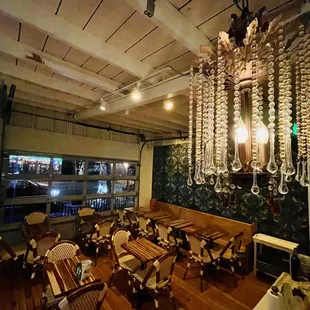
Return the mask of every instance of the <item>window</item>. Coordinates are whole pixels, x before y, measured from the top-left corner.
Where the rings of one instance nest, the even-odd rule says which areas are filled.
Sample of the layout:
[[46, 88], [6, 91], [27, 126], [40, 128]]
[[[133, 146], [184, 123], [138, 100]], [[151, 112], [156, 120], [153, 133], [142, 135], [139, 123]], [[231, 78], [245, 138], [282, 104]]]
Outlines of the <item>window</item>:
[[123, 163], [116, 163], [116, 175], [119, 176], [136, 176], [136, 164], [134, 164], [125, 162]]
[[7, 186], [7, 198], [13, 198], [29, 196], [43, 196], [48, 194], [48, 182], [39, 181], [25, 180], [11, 180], [13, 181], [8, 181]]
[[109, 162], [105, 161], [89, 161], [88, 164], [88, 175], [92, 175], [107, 176], [112, 174], [113, 168], [113, 164]]
[[114, 193], [130, 192], [134, 192], [135, 190], [135, 181], [133, 180], [116, 180], [114, 184]]
[[69, 216], [73, 216], [78, 214], [78, 210], [82, 208], [82, 205], [83, 201], [81, 200], [77, 200], [79, 201], [68, 201], [52, 202], [51, 205], [50, 217], [56, 217]]
[[89, 199], [86, 201], [86, 205], [91, 207], [95, 209], [97, 212], [101, 212], [105, 211], [110, 210], [110, 198], [106, 198], [104, 199]]
[[82, 195], [83, 193], [84, 182], [82, 181], [60, 181], [62, 182], [57, 181], [53, 181], [52, 186], [51, 193], [51, 197], [65, 196], [72, 195]]
[[137, 162], [124, 161], [109, 159], [91, 159], [71, 156], [23, 154], [9, 153], [9, 164], [3, 171], [10, 171], [5, 180], [6, 188], [6, 195], [3, 208], [0, 213], [6, 218], [0, 218], [0, 224], [4, 221], [7, 223], [14, 222], [23, 221], [25, 215], [33, 211], [42, 209], [50, 217], [76, 216], [80, 208], [87, 205], [99, 212], [107, 211], [113, 208], [120, 208], [131, 207], [135, 205], [136, 188], [138, 180], [137, 173]]
[[115, 199], [115, 203], [114, 208], [117, 209], [123, 209], [128, 207], [132, 207], [134, 206], [135, 196], [127, 196], [125, 197], [116, 197]]
[[31, 156], [9, 155], [9, 174], [23, 174], [44, 175], [49, 175], [50, 158], [47, 157]]
[[111, 182], [108, 180], [101, 180], [97, 181], [88, 181], [87, 184], [87, 194], [106, 194], [111, 192]]
[[21, 222], [24, 220], [25, 216], [35, 211], [40, 211], [46, 213], [46, 204], [20, 204], [22, 205], [18, 205], [6, 206], [4, 208], [4, 219], [3, 219], [5, 224], [17, 222]]

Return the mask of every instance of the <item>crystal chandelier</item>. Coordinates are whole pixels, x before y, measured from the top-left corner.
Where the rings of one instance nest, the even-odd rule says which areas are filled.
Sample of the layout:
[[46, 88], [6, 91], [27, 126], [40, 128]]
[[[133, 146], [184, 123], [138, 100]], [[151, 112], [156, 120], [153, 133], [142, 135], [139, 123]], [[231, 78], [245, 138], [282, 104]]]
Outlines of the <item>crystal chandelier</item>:
[[[233, 15], [229, 33], [219, 32], [216, 51], [201, 45], [198, 68], [191, 67], [189, 86], [189, 133], [188, 156], [188, 185], [210, 183], [219, 194], [223, 189], [223, 183], [230, 173], [240, 173], [241, 171], [252, 174], [253, 181], [251, 189], [252, 194], [258, 194], [260, 190], [257, 180], [257, 175], [263, 172], [270, 174], [269, 189], [276, 193], [285, 194], [289, 191], [287, 184], [295, 173], [292, 154], [291, 140], [292, 128], [292, 106], [294, 101], [298, 134], [297, 138], [298, 148], [296, 180], [303, 186], [309, 186], [308, 169], [308, 159], [310, 154], [310, 37], [305, 32], [304, 25], [300, 25], [297, 40], [297, 56], [294, 65], [295, 84], [292, 83], [292, 61], [284, 34], [284, 27], [281, 15], [270, 22], [263, 19], [264, 7], [254, 16], [246, 6], [242, 10], [241, 18]], [[233, 132], [234, 150], [233, 160], [229, 162], [228, 145], [230, 132]], [[265, 96], [268, 101], [268, 130], [263, 121]], [[229, 110], [233, 110], [233, 128], [229, 129]], [[264, 151], [269, 150], [266, 162], [262, 159]], [[292, 88], [296, 88], [296, 97], [293, 102]], [[242, 160], [240, 151], [243, 144], [243, 155]], [[264, 88], [268, 95], [264, 96]], [[193, 164], [193, 152], [195, 160]]]

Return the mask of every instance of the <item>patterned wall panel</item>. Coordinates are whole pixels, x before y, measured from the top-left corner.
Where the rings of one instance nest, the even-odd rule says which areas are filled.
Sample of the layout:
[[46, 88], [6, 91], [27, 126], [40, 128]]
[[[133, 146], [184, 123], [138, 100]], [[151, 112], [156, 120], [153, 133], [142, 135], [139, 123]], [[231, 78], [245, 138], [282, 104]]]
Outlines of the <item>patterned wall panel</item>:
[[153, 179], [153, 198], [164, 202], [221, 216], [249, 223], [254, 222], [258, 223], [258, 231], [264, 233], [289, 240], [299, 242], [303, 251], [308, 252], [309, 248], [307, 192], [307, 188], [302, 187], [293, 180], [289, 185], [290, 191], [285, 197], [281, 195], [277, 196], [276, 203], [272, 203], [269, 194], [267, 180], [258, 179], [261, 187], [261, 192], [257, 196], [250, 193], [251, 183], [251, 179], [244, 181], [236, 181], [236, 188], [229, 194], [216, 194], [211, 184], [187, 186], [187, 144], [177, 144], [179, 145], [158, 146], [154, 148]]

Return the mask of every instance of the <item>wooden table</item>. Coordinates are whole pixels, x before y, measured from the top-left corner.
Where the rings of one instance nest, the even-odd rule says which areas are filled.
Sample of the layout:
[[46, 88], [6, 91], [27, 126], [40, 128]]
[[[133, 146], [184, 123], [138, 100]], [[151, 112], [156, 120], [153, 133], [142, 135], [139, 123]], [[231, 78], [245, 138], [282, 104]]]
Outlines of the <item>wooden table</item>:
[[145, 212], [145, 216], [153, 221], [155, 221], [159, 220], [166, 219], [170, 218], [170, 215], [166, 213], [162, 212]]
[[145, 207], [132, 207], [130, 208], [124, 208], [125, 211], [129, 213], [133, 213], [135, 214], [147, 212], [149, 209]]
[[109, 218], [115, 219], [115, 217], [118, 217], [118, 212], [113, 212], [115, 213], [106, 214], [102, 215], [104, 214], [95, 213], [91, 215], [83, 216], [80, 217], [84, 222], [92, 226], [96, 225], [99, 222], [106, 219], [111, 219]]
[[192, 226], [194, 223], [191, 221], [186, 220], [182, 219], [177, 219], [179, 220], [168, 221], [170, 220], [163, 220], [163, 223], [168, 226], [175, 229], [183, 229], [187, 227]]
[[167, 253], [167, 251], [144, 238], [143, 238], [131, 241], [127, 243], [122, 244], [122, 246], [127, 252], [131, 254], [138, 259], [144, 264], [157, 258]]
[[81, 281], [76, 279], [75, 270], [78, 263], [87, 258], [82, 255], [77, 257], [61, 260], [54, 263], [48, 263], [46, 266], [46, 273], [54, 295], [56, 298], [67, 294], [87, 284], [99, 281], [101, 281], [103, 275], [98, 267], [94, 266], [89, 270], [90, 276]]
[[208, 240], [208, 241], [212, 242], [218, 239], [228, 235], [228, 232], [224, 231], [222, 228], [218, 227], [208, 227], [206, 228], [201, 228], [195, 231], [195, 235], [196, 234], [201, 237]]
[[26, 224], [27, 223], [22, 224], [22, 229], [26, 239], [29, 241], [34, 238], [47, 233], [53, 231], [50, 226], [48, 222], [43, 222], [45, 223], [38, 224], [34, 224], [30, 225]]

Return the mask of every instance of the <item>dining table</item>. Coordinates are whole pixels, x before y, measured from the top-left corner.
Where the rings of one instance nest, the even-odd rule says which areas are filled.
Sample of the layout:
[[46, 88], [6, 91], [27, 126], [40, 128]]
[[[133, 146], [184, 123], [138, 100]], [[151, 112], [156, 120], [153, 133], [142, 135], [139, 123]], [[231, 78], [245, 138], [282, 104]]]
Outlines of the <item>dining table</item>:
[[171, 216], [167, 213], [159, 211], [149, 211], [144, 213], [145, 217], [146, 217], [153, 221], [156, 221], [170, 218]]
[[48, 280], [51, 286], [52, 291], [55, 298], [57, 298], [68, 294], [88, 284], [96, 282], [100, 282], [103, 276], [101, 270], [97, 266], [93, 266], [86, 272], [89, 274], [86, 278], [82, 280], [78, 280], [76, 276], [76, 265], [87, 258], [83, 255], [79, 255], [74, 257], [61, 260], [55, 262], [47, 263], [46, 266], [46, 272]]
[[221, 228], [221, 227], [216, 226], [213, 226], [209, 227], [201, 228], [195, 231], [195, 234], [208, 241], [212, 243], [216, 240], [221, 238], [226, 237], [230, 234], [229, 233]]
[[174, 229], [183, 229], [190, 226], [194, 225], [195, 224], [191, 221], [183, 219], [179, 219], [170, 221], [171, 220], [165, 219], [162, 221], [164, 225], [168, 226]]
[[127, 252], [131, 254], [136, 258], [140, 260], [142, 264], [145, 264], [156, 259], [161, 256], [168, 253], [167, 252], [166, 250], [156, 245], [150, 241], [145, 238], [141, 238], [134, 240], [130, 241], [127, 243], [122, 244], [122, 248], [126, 250]]

